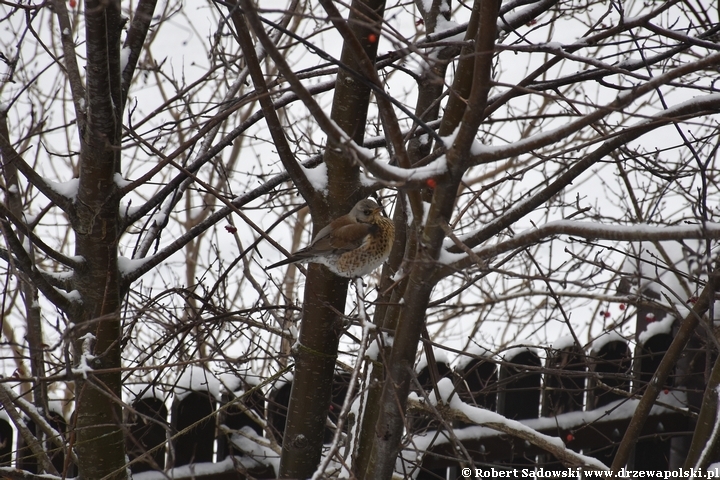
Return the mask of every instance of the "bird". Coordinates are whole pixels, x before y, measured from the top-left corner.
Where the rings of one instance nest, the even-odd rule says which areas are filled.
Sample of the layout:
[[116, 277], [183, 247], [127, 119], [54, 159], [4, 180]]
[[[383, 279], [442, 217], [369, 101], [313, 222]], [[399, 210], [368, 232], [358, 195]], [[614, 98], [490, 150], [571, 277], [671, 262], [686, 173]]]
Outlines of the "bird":
[[324, 265], [335, 274], [347, 278], [355, 278], [364, 276], [372, 272], [388, 258], [393, 244], [395, 228], [392, 221], [381, 214], [381, 208], [373, 199], [365, 199], [356, 203], [350, 212], [334, 220], [318, 232], [308, 246], [291, 254], [287, 259], [268, 266], [266, 270], [284, 265], [303, 262], [318, 263]]

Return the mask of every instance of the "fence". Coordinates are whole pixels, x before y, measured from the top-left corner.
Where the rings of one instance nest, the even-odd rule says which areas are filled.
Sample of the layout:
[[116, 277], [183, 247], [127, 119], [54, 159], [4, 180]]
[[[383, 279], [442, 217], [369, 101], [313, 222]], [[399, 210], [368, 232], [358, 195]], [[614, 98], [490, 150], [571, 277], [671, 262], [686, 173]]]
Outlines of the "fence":
[[[625, 340], [615, 335], [606, 335], [587, 352], [570, 342], [545, 349], [545, 366], [535, 349], [518, 348], [507, 351], [502, 357], [475, 354], [453, 371], [445, 362], [437, 362], [432, 373], [427, 366], [418, 373], [418, 384], [427, 392], [433, 391], [434, 378], [451, 378], [462, 401], [523, 422], [542, 433], [558, 437], [570, 448], [599, 459], [609, 466], [637, 401], [628, 394], [649, 380], [672, 339], [672, 332], [667, 321], [662, 328], [650, 329], [640, 340], [634, 354]], [[247, 459], [245, 474], [257, 478], [275, 478], [271, 449], [249, 451], [247, 442], [229, 440], [232, 432], [249, 426], [248, 434], [274, 436], [278, 443], [282, 441], [291, 382], [277, 383], [266, 397], [258, 388], [237, 401], [239, 393], [224, 393], [220, 399], [203, 389], [176, 394], [169, 412], [165, 400], [146, 392], [138, 396], [127, 413], [129, 459], [145, 456], [130, 466], [134, 473], [149, 472], [139, 477], [155, 478], [150, 472], [175, 467], [179, 479], [177, 467], [196, 465], [193, 478], [218, 480], [243, 477], [227, 459], [237, 456]], [[706, 365], [705, 350], [696, 342], [695, 348], [690, 348], [672, 376], [645, 426], [629, 466], [638, 469], [676, 468], [681, 462], [694, 425], [689, 409], [697, 409], [703, 388], [703, 370], [688, 365]], [[551, 469], [562, 467], [556, 459], [525, 441], [478, 426], [455, 424], [456, 429], [476, 429], [461, 443], [474, 462], [482, 465], [535, 466]], [[456, 444], [439, 438], [421, 460], [419, 479], [446, 478], [448, 468], [456, 468], [469, 460], [458, 460]], [[13, 432], [7, 419], [0, 417], [0, 464], [10, 465]], [[337, 374], [329, 418], [334, 421], [348, 387], [349, 375]], [[433, 435], [439, 423], [412, 411], [409, 428], [416, 435]], [[37, 466], [25, 445], [20, 440], [16, 464], [20, 468], [37, 472]], [[58, 470], [71, 476], [73, 469], [59, 453], [52, 459]], [[228, 468], [200, 469], [202, 463], [224, 461]], [[62, 418], [57, 417], [50, 423], [61, 432], [65, 429]], [[254, 417], [266, 420], [268, 428], [262, 429]], [[172, 435], [173, 439], [168, 448], [167, 438]], [[332, 439], [329, 429], [325, 440]]]

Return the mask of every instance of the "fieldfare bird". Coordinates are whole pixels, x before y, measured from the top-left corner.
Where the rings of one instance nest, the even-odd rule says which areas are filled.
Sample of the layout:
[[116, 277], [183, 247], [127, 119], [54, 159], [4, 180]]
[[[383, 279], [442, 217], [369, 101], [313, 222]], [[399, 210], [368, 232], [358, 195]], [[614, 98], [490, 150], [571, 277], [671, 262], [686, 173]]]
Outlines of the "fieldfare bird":
[[370, 198], [358, 202], [349, 213], [336, 219], [319, 231], [308, 247], [299, 250], [283, 261], [270, 265], [267, 269], [293, 263], [306, 262], [322, 264], [339, 276], [353, 278], [364, 276], [372, 272], [388, 258], [394, 238], [394, 226], [392, 221], [382, 215], [380, 206]]

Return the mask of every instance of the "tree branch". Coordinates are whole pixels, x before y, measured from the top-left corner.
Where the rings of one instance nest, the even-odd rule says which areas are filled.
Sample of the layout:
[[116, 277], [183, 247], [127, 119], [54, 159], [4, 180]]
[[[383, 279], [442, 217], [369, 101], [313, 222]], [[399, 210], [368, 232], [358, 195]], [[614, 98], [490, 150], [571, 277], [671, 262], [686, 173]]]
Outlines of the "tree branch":
[[25, 177], [25, 178], [43, 194], [66, 213], [71, 214], [73, 210], [72, 201], [71, 199], [59, 193], [51, 187], [50, 183], [43, 178], [29, 165], [24, 160], [11, 144], [7, 124], [7, 110], [0, 110], [0, 153], [2, 156], [3, 164], [8, 164], [12, 163]]
[[[580, 175], [612, 151], [643, 135], [663, 125], [677, 121], [677, 117], [694, 116], [702, 115], [708, 112], [714, 112], [720, 109], [720, 94], [714, 94], [694, 99], [663, 112], [628, 129], [603, 143], [600, 147], [577, 162], [556, 180], [537, 194], [522, 202], [516, 204], [501, 216], [487, 224], [476, 232], [464, 238], [465, 244], [472, 248], [486, 241], [504, 230], [547, 201], [576, 179]], [[453, 272], [448, 269], [444, 269], [437, 274], [445, 277]], [[449, 248], [449, 253], [460, 253], [461, 249]], [[458, 267], [466, 267], [470, 263], [460, 263]]]
[[39, 462], [43, 469], [53, 475], [59, 475], [59, 474], [43, 449], [41, 444], [29, 429], [15, 408], [13, 399], [14, 393], [6, 384], [0, 382], [0, 403], [12, 421], [25, 442]]
[[244, 17], [236, 6], [230, 8], [230, 14], [235, 27], [236, 38], [241, 48], [254, 85], [257, 96], [279, 157], [301, 195], [308, 201], [318, 194], [294, 156], [284, 132], [268, 89], [261, 66], [256, 54], [253, 41], [250, 36]]
[[708, 223], [704, 225], [678, 226], [624, 225], [604, 225], [596, 223], [563, 220], [550, 222], [539, 227], [528, 230], [515, 235], [512, 239], [501, 242], [495, 245], [485, 246], [458, 255], [469, 255], [453, 262], [450, 267], [455, 270], [465, 268], [480, 261], [488, 259], [509, 251], [539, 243], [550, 238], [561, 235], [565, 235], [589, 239], [633, 242], [648, 241], [667, 241], [674, 240], [679, 241], [693, 239], [720, 239], [720, 223]]
[[76, 269], [81, 267], [81, 263], [58, 252], [49, 246], [31, 230], [29, 226], [10, 212], [3, 204], [0, 204], [0, 214], [12, 223], [21, 233], [29, 238], [33, 245], [39, 248], [44, 254], [71, 269]]
[[[697, 61], [687, 63], [651, 79], [647, 82], [630, 90], [625, 91], [619, 94], [614, 101], [587, 114], [581, 118], [562, 127], [521, 140], [509, 145], [497, 146], [478, 146], [480, 152], [474, 156], [473, 163], [477, 165], [491, 162], [510, 157], [516, 156], [551, 145], [614, 112], [621, 111], [635, 100], [672, 80], [697, 71], [715, 66], [720, 62], [720, 53], [716, 53]], [[661, 119], [677, 114], [671, 108], [652, 118]], [[696, 102], [691, 100], [680, 105], [686, 107]], [[714, 94], [707, 97], [715, 97]]]
[[6, 260], [14, 265], [29, 277], [37, 288], [58, 308], [67, 313], [74, 311], [77, 306], [47, 281], [44, 275], [40, 273], [25, 250], [22, 244], [10, 227], [10, 224], [8, 220], [0, 218], [0, 228], [14, 257], [8, 253]]
[[[534, 430], [518, 421], [509, 419], [500, 414], [464, 403], [454, 394], [447, 405], [437, 405], [437, 409], [448, 422], [455, 420], [468, 424], [483, 426], [527, 441], [553, 455], [564, 464], [577, 467], [584, 466], [599, 470], [609, 470], [606, 466], [596, 459], [573, 451], [565, 447], [559, 438], [540, 433]], [[432, 414], [433, 410], [428, 404], [414, 400], [409, 400], [409, 408], [416, 409], [426, 413]], [[483, 420], [478, 420], [476, 416], [481, 416]]]
[[85, 98], [86, 94], [85, 87], [79, 70], [73, 37], [73, 30], [65, 0], [52, 0], [53, 9], [57, 16], [59, 27], [65, 65], [64, 66], [70, 86], [78, 130], [80, 136], [84, 130], [85, 132], [87, 107]]
[[[373, 85], [385, 135], [387, 139], [387, 146], [392, 148], [392, 156], [402, 168], [408, 169], [412, 167], [404, 141], [397, 117], [387, 94], [383, 89], [375, 66], [361, 45], [359, 40], [342, 17], [333, 2], [329, 0], [320, 0], [321, 4], [329, 16], [335, 27], [343, 37], [345, 48], [352, 52], [361, 69], [362, 74]], [[418, 226], [423, 212], [421, 198], [418, 191], [409, 191], [408, 196], [414, 217]], [[431, 134], [435, 135], [435, 130], [428, 128], [425, 124], [425, 129]]]
[[[151, 23], [157, 0], [140, 0], [137, 6], [126, 37], [123, 47], [121, 57], [126, 56], [126, 63], [124, 67], [121, 64], [122, 85], [121, 83], [122, 112], [124, 110], [127, 100], [130, 85]], [[55, 0], [55, 2], [62, 2], [62, 0]]]
[[716, 266], [710, 274], [706, 284], [691, 310], [681, 322], [680, 327], [657, 368], [651, 380], [647, 382], [645, 391], [638, 405], [619, 446], [611, 467], [612, 471], [616, 473], [625, 466], [641, 432], [643, 426], [658, 395], [685, 348], [700, 320], [715, 301], [716, 292], [720, 289], [720, 269]]
[[301, 82], [288, 64], [284, 56], [270, 40], [264, 30], [262, 22], [250, 0], [239, 0], [243, 13], [258, 39], [273, 60], [278, 69], [288, 82], [295, 93], [305, 105], [319, 126], [327, 136], [329, 144], [342, 150], [351, 158], [355, 159], [370, 160], [366, 152], [358, 147], [355, 142], [332, 121]]

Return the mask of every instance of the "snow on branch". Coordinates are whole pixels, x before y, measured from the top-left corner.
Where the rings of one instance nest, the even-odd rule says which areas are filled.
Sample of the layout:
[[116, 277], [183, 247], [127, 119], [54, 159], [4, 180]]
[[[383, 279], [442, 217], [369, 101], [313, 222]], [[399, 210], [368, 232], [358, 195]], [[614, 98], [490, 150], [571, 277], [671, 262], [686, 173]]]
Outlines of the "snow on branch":
[[[432, 407], [417, 399], [416, 395], [411, 394], [408, 403], [408, 408], [425, 415], [437, 412], [449, 423], [454, 420], [473, 425], [455, 429], [449, 434], [439, 435], [434, 430], [414, 436], [411, 442], [414, 454], [409, 448], [403, 455], [407, 459], [414, 455], [423, 454], [432, 448], [450, 442], [450, 437], [462, 441], [479, 440], [505, 434], [521, 439], [555, 456], [566, 466], [585, 467], [592, 469], [608, 470], [608, 467], [597, 459], [580, 454], [569, 449], [559, 437], [542, 433], [542, 431], [554, 431], [559, 429], [565, 431], [578, 430], [587, 425], [631, 419], [638, 405], [640, 399], [634, 398], [619, 400], [590, 411], [567, 412], [553, 417], [526, 419], [521, 421], [511, 420], [498, 413], [464, 403], [456, 394], [451, 379], [442, 379], [437, 386], [442, 400]], [[651, 406], [651, 415], [661, 415], [681, 407], [684, 401], [683, 394], [671, 394], [666, 396], [664, 403]], [[434, 393], [429, 398], [434, 402]]]
[[4, 216], [21, 234], [27, 236], [33, 246], [39, 248], [44, 254], [62, 264], [73, 269], [79, 269], [82, 265], [82, 260], [66, 256], [47, 245], [39, 236], [35, 234], [26, 220], [16, 217], [5, 205], [0, 203], [0, 215]]
[[4, 164], [12, 163], [23, 175], [27, 181], [40, 191], [44, 195], [65, 212], [70, 213], [72, 209], [72, 197], [66, 193], [72, 193], [72, 180], [63, 184], [52, 182], [44, 178], [36, 172], [34, 168], [29, 165], [15, 149], [10, 142], [7, 127], [7, 112], [4, 110], [0, 110], [0, 151]]
[[88, 332], [77, 340], [83, 340], [82, 347], [82, 353], [78, 363], [77, 367], [71, 369], [72, 373], [76, 375], [80, 375], [87, 380], [88, 374], [94, 370], [91, 364], [96, 358], [92, 351], [96, 338], [92, 333]]
[[[43, 274], [37, 267], [23, 244], [12, 229], [6, 228], [4, 237], [9, 246], [10, 250], [0, 249], [0, 258], [9, 263], [13, 263], [28, 276], [42, 293], [57, 307], [66, 312], [73, 308], [73, 300], [62, 294], [57, 288], [52, 285], [50, 278]], [[0, 220], [0, 223], [7, 223], [7, 220]]]
[[0, 403], [9, 416], [28, 447], [39, 462], [43, 469], [53, 475], [59, 475], [57, 471], [51, 462], [39, 441], [30, 430], [16, 409], [14, 404], [15, 396], [14, 392], [4, 383], [0, 383]]
[[142, 267], [147, 263], [153, 261], [153, 256], [143, 258], [135, 259], [131, 259], [123, 256], [119, 256], [117, 260], [118, 269], [123, 278], [134, 277], [134, 274], [138, 271], [144, 272], [148, 270]]
[[136, 473], [131, 476], [135, 480], [167, 480], [168, 478], [175, 479], [191, 479], [214, 476], [218, 476], [237, 472], [238, 467], [243, 468], [251, 468], [257, 465], [258, 462], [247, 457], [242, 457], [230, 455], [220, 461], [216, 462], [204, 462], [174, 467], [166, 471], [148, 471]]
[[[720, 223], [711, 223], [680, 226], [660, 226], [643, 224], [635, 225], [608, 225], [592, 222], [583, 222], [567, 220], [560, 220], [547, 223], [537, 228], [529, 229], [516, 235], [512, 238], [494, 245], [484, 246], [471, 250], [475, 256], [482, 259], [487, 259], [512, 250], [534, 244], [548, 238], [560, 235], [565, 235], [597, 240], [624, 241], [676, 241], [692, 239], [720, 239]], [[475, 262], [464, 253], [454, 255], [444, 251], [441, 255], [441, 262], [452, 263], [454, 268], [464, 268]]]
[[[691, 62], [671, 70], [631, 90], [624, 91], [617, 95], [616, 99], [604, 106], [600, 106], [596, 110], [581, 117], [577, 120], [557, 128], [539, 133], [510, 144], [497, 146], [476, 146], [473, 155], [473, 163], [478, 164], [490, 162], [522, 154], [548, 146], [588, 126], [613, 112], [623, 109], [642, 96], [653, 91], [660, 86], [690, 73], [707, 68], [720, 62], [720, 53], [716, 53], [695, 62]], [[656, 115], [642, 121], [633, 127], [642, 127], [653, 123], [658, 127], [672, 121], [676, 121], [688, 111], [691, 115], [703, 107], [712, 109], [720, 100], [720, 93], [697, 97], [685, 102], [680, 103], [660, 112]]]
[[77, 459], [73, 450], [65, 447], [63, 437], [45, 418], [37, 409], [35, 406], [23, 398], [19, 396], [13, 400], [15, 404], [35, 425], [37, 429], [38, 427], [54, 445], [61, 450], [62, 450], [64, 455], [70, 455], [73, 462], [77, 463]]
[[[533, 420], [526, 420], [524, 424], [519, 421], [509, 419], [495, 412], [467, 404], [454, 395], [454, 389], [450, 379], [444, 378], [437, 385], [440, 394], [443, 398], [441, 404], [436, 406], [436, 410], [448, 421], [455, 420], [488, 428], [469, 427], [454, 430], [453, 435], [460, 440], [466, 440], [483, 437], [491, 434], [491, 430], [501, 432], [524, 440], [552, 454], [566, 465], [577, 467], [588, 467], [592, 469], [608, 470], [608, 467], [598, 460], [575, 452], [567, 448], [560, 438], [540, 433], [534, 428], [526, 424]], [[446, 436], [438, 436], [433, 431], [414, 437], [412, 444], [424, 451], [431, 447], [449, 441]], [[607, 406], [600, 411], [584, 412], [572, 412], [564, 415], [573, 415], [578, 417], [574, 423], [590, 422], [606, 414]], [[409, 408], [428, 413], [432, 412], [431, 407], [411, 397], [408, 402]], [[562, 415], [557, 417], [542, 419], [535, 419], [536, 422], [551, 422], [554, 426]], [[622, 412], [628, 409], [618, 409]]]
[[446, 157], [443, 155], [427, 165], [408, 169], [394, 166], [387, 163], [382, 163], [372, 160], [368, 162], [361, 162], [364, 167], [375, 176], [381, 179], [392, 183], [397, 186], [411, 182], [424, 181], [431, 178], [443, 175], [447, 170]]
[[23, 470], [11, 466], [9, 467], [0, 467], [0, 474], [3, 479], [16, 480], [73, 480], [78, 477], [67, 477], [58, 475], [44, 474], [38, 474]]

